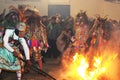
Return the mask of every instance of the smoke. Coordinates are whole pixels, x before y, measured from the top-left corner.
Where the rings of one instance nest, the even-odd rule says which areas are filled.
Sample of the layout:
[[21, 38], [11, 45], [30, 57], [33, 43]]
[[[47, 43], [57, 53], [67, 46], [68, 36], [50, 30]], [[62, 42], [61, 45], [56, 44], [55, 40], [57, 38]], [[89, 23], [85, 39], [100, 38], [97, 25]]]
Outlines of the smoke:
[[[114, 58], [113, 61], [109, 62], [110, 63], [111, 63], [108, 69], [108, 74], [110, 78], [113, 78], [110, 80], [119, 80], [120, 78], [119, 74], [120, 76], [120, 69], [119, 71], [120, 65], [120, 24], [116, 23], [116, 26], [114, 23], [112, 34], [110, 40], [111, 41], [109, 41], [107, 46], [109, 47], [107, 48], [111, 50], [109, 51], [115, 51], [113, 52], [117, 53], [115, 60]], [[110, 53], [109, 55], [111, 55]]]
[[[62, 61], [63, 61], [63, 63], [61, 67], [57, 70], [51, 73], [52, 74], [56, 77], [57, 80], [84, 80], [88, 79], [97, 80], [119, 80], [120, 78], [120, 69], [119, 71], [120, 65], [120, 26], [116, 25], [112, 26], [111, 36], [110, 39], [100, 46], [99, 46], [97, 50], [96, 50], [91, 47], [90, 47], [89, 51], [85, 54], [81, 53], [80, 54], [78, 58], [78, 61], [75, 63], [73, 63], [74, 58], [73, 57], [72, 59], [73, 55], [77, 55], [75, 54], [77, 53], [71, 54], [72, 56], [68, 55], [69, 51], [71, 49], [67, 49], [68, 51], [68, 52], [66, 51], [65, 55], [63, 56], [65, 56]], [[83, 77], [81, 77], [85, 75], [84, 72], [80, 76], [77, 72], [78, 67], [77, 67], [80, 62], [81, 61], [85, 59], [87, 59], [85, 60], [87, 61], [83, 63], [82, 68], [81, 70], [80, 68], [80, 72], [81, 72], [86, 68], [84, 67], [88, 68], [90, 67], [88, 67], [89, 64], [89, 66], [92, 65], [93, 67], [94, 62], [94, 58], [98, 57], [96, 58], [98, 58], [98, 64], [99, 62], [99, 57], [101, 62], [101, 64], [99, 68], [100, 68], [100, 71], [99, 70], [95, 70], [99, 73], [94, 74], [91, 79], [89, 78]], [[105, 73], [100, 74], [102, 73], [100, 72], [105, 66]], [[91, 77], [88, 73], [87, 75], [86, 73], [87, 77]], [[86, 63], [88, 60], [88, 64]], [[95, 79], [94, 77], [95, 75]], [[75, 50], [74, 51], [75, 53]], [[96, 61], [97, 63], [97, 60]]]

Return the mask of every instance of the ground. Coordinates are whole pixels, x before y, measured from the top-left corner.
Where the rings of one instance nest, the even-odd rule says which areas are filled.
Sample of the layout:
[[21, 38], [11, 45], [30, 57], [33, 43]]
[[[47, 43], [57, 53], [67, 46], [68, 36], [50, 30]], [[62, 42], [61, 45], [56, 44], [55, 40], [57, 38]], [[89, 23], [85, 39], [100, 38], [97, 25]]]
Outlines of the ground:
[[[56, 59], [51, 58], [47, 58], [46, 60], [45, 58], [45, 63], [43, 63], [43, 70], [44, 72], [49, 74], [50, 75], [55, 78], [55, 80], [57, 80], [55, 76], [51, 74], [50, 73], [59, 69], [60, 65], [59, 66], [59, 61]], [[23, 79], [21, 80], [54, 80], [54, 79], [47, 78], [47, 77], [40, 74], [32, 70], [28, 73], [24, 73], [23, 75]], [[16, 73], [14, 72], [3, 71], [2, 74], [2, 78], [0, 80], [17, 80], [16, 75]]]

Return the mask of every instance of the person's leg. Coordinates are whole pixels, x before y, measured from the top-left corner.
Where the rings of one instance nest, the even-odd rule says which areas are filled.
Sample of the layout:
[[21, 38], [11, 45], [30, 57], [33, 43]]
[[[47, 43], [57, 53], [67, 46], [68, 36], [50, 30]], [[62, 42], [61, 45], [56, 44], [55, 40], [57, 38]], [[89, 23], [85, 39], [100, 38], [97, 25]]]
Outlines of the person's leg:
[[52, 58], [53, 50], [53, 46], [52, 42], [54, 41], [50, 40], [49, 41], [49, 45], [50, 47], [48, 49], [48, 58]]
[[2, 69], [0, 69], [0, 80], [1, 80], [2, 76], [1, 75]]
[[2, 70], [1, 68], [0, 71], [0, 75], [2, 71]]
[[20, 70], [16, 72], [17, 74], [17, 76], [18, 80], [21, 80], [21, 70]]
[[39, 60], [38, 63], [40, 69], [42, 70], [42, 60]]
[[55, 39], [53, 42], [53, 51], [52, 49], [53, 53], [53, 58], [56, 58], [56, 60], [59, 54], [59, 52], [57, 48], [56, 41]]

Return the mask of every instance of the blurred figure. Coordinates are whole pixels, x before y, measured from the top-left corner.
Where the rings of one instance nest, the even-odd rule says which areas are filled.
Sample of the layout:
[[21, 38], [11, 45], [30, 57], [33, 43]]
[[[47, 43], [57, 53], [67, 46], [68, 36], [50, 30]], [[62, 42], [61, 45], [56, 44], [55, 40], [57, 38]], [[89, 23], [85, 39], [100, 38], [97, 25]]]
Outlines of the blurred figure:
[[3, 47], [0, 48], [0, 72], [1, 72], [3, 68], [3, 70], [16, 71], [18, 79], [19, 80], [21, 80], [21, 67], [20, 62], [18, 58], [20, 54], [19, 55], [18, 51], [15, 50], [17, 49], [12, 48], [15, 46], [11, 43], [15, 42], [15, 40], [19, 41], [21, 44], [24, 50], [26, 61], [27, 59], [27, 67], [30, 67], [31, 63], [30, 59], [30, 55], [28, 46], [24, 38], [24, 36], [26, 29], [26, 24], [22, 22], [21, 21], [18, 25], [17, 23], [16, 29], [6, 29], [4, 34], [3, 35]]

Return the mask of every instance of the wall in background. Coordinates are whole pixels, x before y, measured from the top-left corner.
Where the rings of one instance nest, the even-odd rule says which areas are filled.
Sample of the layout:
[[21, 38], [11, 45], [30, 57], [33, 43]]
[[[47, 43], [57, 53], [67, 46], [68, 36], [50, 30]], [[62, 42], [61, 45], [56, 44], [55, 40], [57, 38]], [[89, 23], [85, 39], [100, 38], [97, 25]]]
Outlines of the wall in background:
[[18, 5], [30, 5], [32, 9], [33, 7], [34, 9], [34, 6], [39, 10], [41, 15], [47, 15], [48, 13], [48, 0], [14, 0], [16, 1], [12, 0], [1, 0], [2, 2], [0, 4], [4, 4], [5, 5], [0, 5], [0, 13], [5, 7], [7, 11], [6, 11], [7, 13], [9, 9], [8, 9], [10, 5], [15, 5], [13, 6], [18, 7]]
[[64, 5], [69, 4], [70, 0], [48, 0], [49, 4], [63, 4], [61, 5], [66, 4]]
[[76, 0], [70, 0], [71, 10], [71, 15], [74, 16], [75, 16], [78, 11], [82, 10], [86, 11], [89, 17], [95, 17], [96, 14], [99, 14], [103, 17], [105, 17], [107, 14], [108, 18], [118, 20], [120, 20], [120, 4], [114, 3], [109, 2], [104, 0], [80, 0], [74, 1]]
[[[101, 3], [100, 5], [99, 0], [81, 0], [77, 1], [73, 0], [70, 0], [71, 10], [71, 15], [75, 16], [80, 10], [87, 11], [85, 12], [89, 15], [87, 16], [93, 17], [97, 14], [101, 13], [100, 6], [101, 8]], [[102, 3], [102, 5], [103, 5], [103, 4]]]
[[107, 2], [104, 2], [104, 4], [102, 8], [103, 8], [104, 15], [108, 15], [109, 17], [113, 19], [120, 20], [120, 4]]
[[39, 9], [41, 15], [48, 15], [48, 5], [56, 5], [58, 4], [61, 5], [59, 4], [64, 5], [70, 5], [70, 13], [72, 17], [73, 15], [73, 17], [81, 10], [86, 11], [89, 17], [95, 17], [96, 14], [99, 14], [104, 17], [104, 16], [108, 15], [109, 18], [117, 20], [120, 20], [120, 4], [112, 3], [108, 2], [104, 0], [62, 0], [58, 1], [54, 0], [0, 0], [1, 1], [0, 4], [0, 13], [2, 12], [5, 7], [8, 12], [8, 7], [11, 5], [13, 5], [17, 7], [19, 5], [30, 5], [32, 7], [36, 6], [37, 9]]

